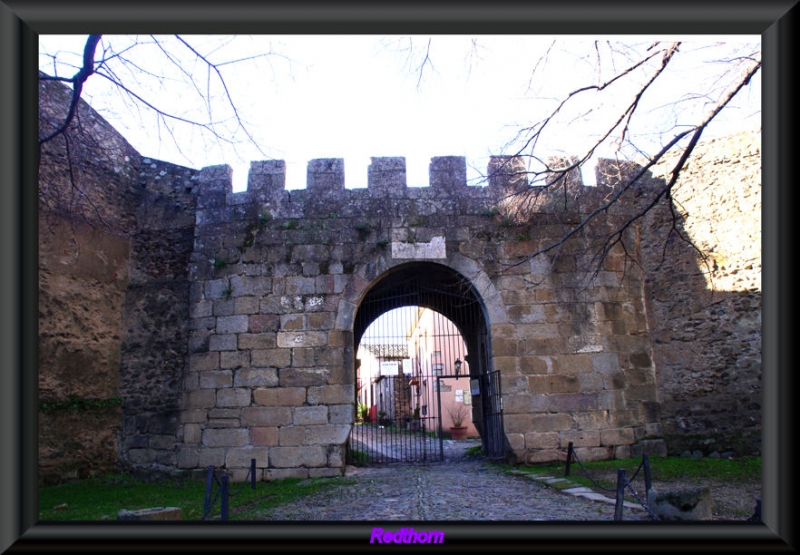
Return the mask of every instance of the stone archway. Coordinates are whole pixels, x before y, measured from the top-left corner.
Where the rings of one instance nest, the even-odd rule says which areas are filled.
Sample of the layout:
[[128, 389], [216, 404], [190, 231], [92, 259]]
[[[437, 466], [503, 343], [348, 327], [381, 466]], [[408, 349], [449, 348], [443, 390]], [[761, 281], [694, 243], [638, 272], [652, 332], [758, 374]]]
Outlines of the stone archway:
[[[422, 315], [425, 309], [439, 315], [440, 327], [450, 325], [453, 329], [448, 333], [434, 332], [433, 342], [440, 345], [435, 353], [445, 364], [438, 365], [433, 361], [422, 361], [422, 353], [389, 353], [384, 345], [384, 358], [406, 359], [406, 372], [397, 371], [397, 376], [378, 376], [376, 380], [390, 391], [393, 399], [414, 390], [417, 398], [425, 389], [431, 410], [423, 403], [422, 431], [418, 434], [402, 433], [399, 440], [391, 439], [394, 449], [392, 457], [397, 460], [419, 460], [420, 455], [427, 460], [437, 460], [436, 449], [441, 453], [442, 421], [447, 419], [442, 406], [442, 379], [455, 377], [463, 384], [458, 392], [467, 394], [471, 407], [471, 420], [483, 440], [485, 451], [497, 458], [503, 457], [504, 443], [496, 375], [492, 368], [488, 317], [483, 299], [473, 283], [462, 274], [442, 264], [427, 262], [412, 262], [397, 266], [377, 278], [361, 299], [353, 321], [354, 352], [357, 352], [368, 327], [383, 315], [404, 307], [417, 307]], [[403, 413], [414, 410], [414, 403], [405, 404], [400, 400], [396, 414], [388, 405], [392, 417], [382, 427], [373, 414], [365, 424], [378, 426], [381, 431], [374, 435], [388, 436], [387, 430], [401, 429]], [[462, 377], [452, 375], [454, 360], [459, 360], [458, 369], [463, 363], [465, 371]], [[436, 435], [436, 441], [433, 445], [424, 435], [425, 429]], [[363, 383], [364, 387], [375, 387], [374, 383]], [[355, 364], [356, 382], [360, 370]], [[477, 403], [471, 403], [473, 392]], [[460, 339], [453, 343], [455, 334]]]

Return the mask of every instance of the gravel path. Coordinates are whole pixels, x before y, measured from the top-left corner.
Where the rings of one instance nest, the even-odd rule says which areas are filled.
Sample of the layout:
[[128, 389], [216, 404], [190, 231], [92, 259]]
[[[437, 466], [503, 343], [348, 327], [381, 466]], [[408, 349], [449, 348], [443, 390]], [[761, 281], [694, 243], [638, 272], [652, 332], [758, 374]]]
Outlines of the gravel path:
[[[285, 504], [262, 514], [260, 518], [273, 521], [459, 521], [613, 521], [615, 506], [572, 495], [521, 476], [510, 475], [483, 460], [466, 458], [464, 450], [479, 443], [447, 441], [444, 463], [421, 465], [403, 464], [361, 468], [349, 467], [346, 476], [356, 479], [356, 483], [341, 485], [294, 503]], [[625, 520], [641, 520], [645, 517], [638, 511], [626, 511]]]

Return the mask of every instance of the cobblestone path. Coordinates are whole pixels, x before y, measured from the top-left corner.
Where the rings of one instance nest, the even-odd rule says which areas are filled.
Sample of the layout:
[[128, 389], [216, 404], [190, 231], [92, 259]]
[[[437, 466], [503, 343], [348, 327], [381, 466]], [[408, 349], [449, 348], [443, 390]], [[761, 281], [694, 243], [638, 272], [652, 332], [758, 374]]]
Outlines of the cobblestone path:
[[[614, 506], [571, 495], [524, 477], [507, 474], [498, 467], [480, 459], [469, 459], [452, 452], [445, 462], [427, 465], [391, 465], [382, 467], [350, 468], [346, 476], [353, 479], [356, 483], [343, 484], [296, 502], [280, 506], [260, 516], [265, 520], [278, 521], [506, 521], [614, 521]], [[625, 520], [640, 520], [640, 514], [627, 514]]]

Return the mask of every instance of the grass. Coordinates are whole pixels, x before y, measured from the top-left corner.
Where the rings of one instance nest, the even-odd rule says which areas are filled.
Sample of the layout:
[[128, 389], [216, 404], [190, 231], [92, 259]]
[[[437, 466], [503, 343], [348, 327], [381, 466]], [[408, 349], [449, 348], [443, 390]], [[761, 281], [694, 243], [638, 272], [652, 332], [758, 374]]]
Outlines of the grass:
[[[181, 507], [184, 521], [199, 521], [203, 515], [205, 492], [205, 481], [165, 479], [157, 483], [142, 482], [124, 474], [114, 473], [61, 485], [43, 486], [39, 488], [39, 521], [97, 521], [116, 520], [117, 513], [122, 509], [133, 510], [157, 507]], [[255, 491], [248, 484], [231, 483], [229, 505], [228, 520], [252, 520], [274, 507], [301, 497], [314, 494], [327, 487], [352, 483], [349, 479], [339, 477], [309, 479], [289, 478], [281, 480], [257, 482]], [[220, 512], [219, 489], [215, 483], [211, 496], [216, 502], [206, 520], [219, 520]]]
[[[712, 478], [727, 482], [761, 479], [761, 457], [745, 457], [737, 459], [717, 459], [711, 458], [695, 459], [676, 457], [649, 457], [651, 478], [655, 481], [670, 481]], [[588, 462], [581, 463], [586, 470], [585, 473], [577, 463], [572, 463], [569, 479], [582, 485], [592, 487], [592, 481], [586, 477], [587, 474], [604, 487], [615, 488], [616, 470], [620, 468], [625, 469], [626, 477], [630, 480], [642, 463], [641, 458], [606, 461]], [[560, 477], [565, 476], [565, 462], [552, 465], [532, 466], [521, 466], [517, 469]], [[613, 481], [596, 479], [602, 475], [613, 475]], [[644, 471], [640, 470], [636, 479], [643, 479]]]

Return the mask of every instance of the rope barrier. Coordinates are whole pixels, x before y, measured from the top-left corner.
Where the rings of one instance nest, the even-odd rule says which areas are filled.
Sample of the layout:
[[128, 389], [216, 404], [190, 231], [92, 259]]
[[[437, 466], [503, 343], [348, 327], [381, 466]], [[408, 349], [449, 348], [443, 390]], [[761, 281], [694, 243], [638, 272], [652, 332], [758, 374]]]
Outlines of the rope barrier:
[[[230, 497], [234, 497], [242, 491], [250, 478], [251, 489], [255, 489], [255, 459], [251, 459], [251, 464], [247, 475], [239, 488], [236, 492], [232, 493], [228, 492], [228, 478], [227, 471], [223, 470], [223, 474], [221, 480], [216, 474], [213, 466], [208, 466], [208, 472], [204, 504], [204, 513], [200, 519], [202, 521], [206, 519], [213, 509], [219, 499], [220, 501], [221, 513], [220, 520], [227, 521], [228, 509], [228, 501]], [[214, 482], [218, 487], [213, 499], [209, 501]]]
[[648, 514], [653, 520], [659, 520], [657, 516], [655, 515], [647, 504], [643, 502], [632, 485], [625, 476], [624, 471], [622, 474], [622, 479], [625, 485], [631, 492], [633, 496], [636, 500], [645, 510]]

